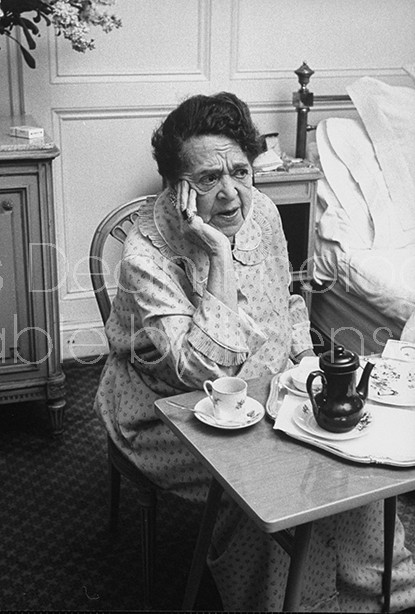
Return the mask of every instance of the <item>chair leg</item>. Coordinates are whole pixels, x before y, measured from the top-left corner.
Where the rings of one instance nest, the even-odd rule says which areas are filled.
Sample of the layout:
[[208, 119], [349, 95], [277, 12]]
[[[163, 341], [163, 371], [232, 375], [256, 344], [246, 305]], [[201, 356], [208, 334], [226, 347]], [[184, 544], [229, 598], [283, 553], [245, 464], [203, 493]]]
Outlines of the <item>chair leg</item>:
[[144, 579], [144, 596], [145, 606], [151, 610], [153, 584], [154, 578], [155, 556], [155, 550], [156, 542], [155, 538], [156, 530], [156, 510], [154, 506], [150, 507], [141, 507], [141, 529], [142, 551], [142, 563]]
[[110, 496], [109, 515], [109, 527], [112, 532], [116, 530], [118, 521], [118, 517], [120, 497], [120, 487], [121, 477], [119, 472], [109, 460], [109, 487], [110, 491], [109, 496]]
[[384, 499], [384, 571], [382, 581], [382, 590], [384, 599], [383, 612], [388, 613], [390, 610], [390, 604], [392, 577], [393, 557], [394, 541], [397, 503], [397, 497], [396, 496]]

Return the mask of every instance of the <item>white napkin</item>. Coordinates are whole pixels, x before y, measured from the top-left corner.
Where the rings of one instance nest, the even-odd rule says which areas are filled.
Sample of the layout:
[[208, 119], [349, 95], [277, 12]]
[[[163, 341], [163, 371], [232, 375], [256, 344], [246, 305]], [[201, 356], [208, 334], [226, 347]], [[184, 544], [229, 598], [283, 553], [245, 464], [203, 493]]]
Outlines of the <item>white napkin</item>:
[[271, 149], [260, 154], [253, 162], [253, 166], [254, 170], [259, 171], [270, 171], [275, 170], [283, 164], [283, 161], [276, 151]]
[[[365, 409], [371, 413], [371, 422], [364, 430], [364, 434], [356, 438], [341, 440], [330, 438], [330, 433], [327, 433], [328, 438], [324, 439], [313, 435], [300, 428], [293, 419], [301, 410], [305, 401], [292, 394], [288, 394], [279, 410], [273, 429], [282, 431], [294, 438], [308, 443], [339, 456], [363, 463], [379, 463], [400, 466], [415, 466], [415, 408], [405, 408], [388, 406], [370, 402], [366, 402]], [[306, 401], [309, 407], [310, 403]]]

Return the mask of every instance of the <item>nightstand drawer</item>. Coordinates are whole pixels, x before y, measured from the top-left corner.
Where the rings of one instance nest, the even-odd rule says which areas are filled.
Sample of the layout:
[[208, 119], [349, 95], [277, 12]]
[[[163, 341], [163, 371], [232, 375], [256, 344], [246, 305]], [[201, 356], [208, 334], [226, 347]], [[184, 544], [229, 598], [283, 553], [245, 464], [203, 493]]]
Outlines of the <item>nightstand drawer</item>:
[[304, 200], [309, 200], [311, 196], [312, 184], [308, 180], [303, 182], [295, 182], [287, 183], [289, 182], [273, 183], [256, 183], [256, 187], [262, 192], [269, 196], [274, 203], [281, 204]]

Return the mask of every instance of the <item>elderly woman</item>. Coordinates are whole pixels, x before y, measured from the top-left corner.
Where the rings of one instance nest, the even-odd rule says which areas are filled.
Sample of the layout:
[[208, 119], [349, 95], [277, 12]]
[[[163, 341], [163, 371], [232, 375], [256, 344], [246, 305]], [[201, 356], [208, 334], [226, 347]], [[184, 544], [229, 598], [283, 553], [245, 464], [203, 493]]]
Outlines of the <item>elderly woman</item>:
[[[192, 96], [171, 113], [153, 135], [154, 156], [167, 187], [156, 199], [150, 199], [140, 208], [137, 221], [125, 241], [118, 290], [106, 328], [111, 348], [96, 398], [96, 407], [112, 439], [159, 487], [198, 503], [205, 500], [210, 476], [168, 428], [155, 417], [153, 403], [157, 398], [202, 388], [203, 380], [236, 374], [242, 378], [269, 377], [306, 355], [313, 354], [307, 313], [302, 296], [289, 294], [289, 266], [285, 240], [276, 206], [252, 186], [252, 162], [260, 151], [260, 140], [246, 105], [229, 92], [212, 96]], [[379, 611], [383, 557], [382, 544], [382, 505], [373, 505], [316, 523], [312, 538], [309, 570], [303, 601], [304, 611]], [[227, 610], [281, 610], [289, 558], [271, 537], [259, 531], [235, 504], [225, 498], [218, 519], [208, 562]], [[393, 602], [395, 609], [415, 604], [415, 576], [409, 552], [403, 546], [402, 525], [397, 527]]]

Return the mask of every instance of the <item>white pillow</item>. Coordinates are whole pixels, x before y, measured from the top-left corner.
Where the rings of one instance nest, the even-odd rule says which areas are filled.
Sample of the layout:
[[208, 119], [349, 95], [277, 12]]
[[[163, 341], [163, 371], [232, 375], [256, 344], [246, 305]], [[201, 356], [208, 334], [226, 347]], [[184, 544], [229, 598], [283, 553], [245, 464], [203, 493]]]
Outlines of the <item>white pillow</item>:
[[415, 229], [415, 89], [410, 87], [392, 86], [371, 77], [363, 77], [346, 88], [363, 122], [372, 142], [390, 194], [395, 211], [403, 229]]

